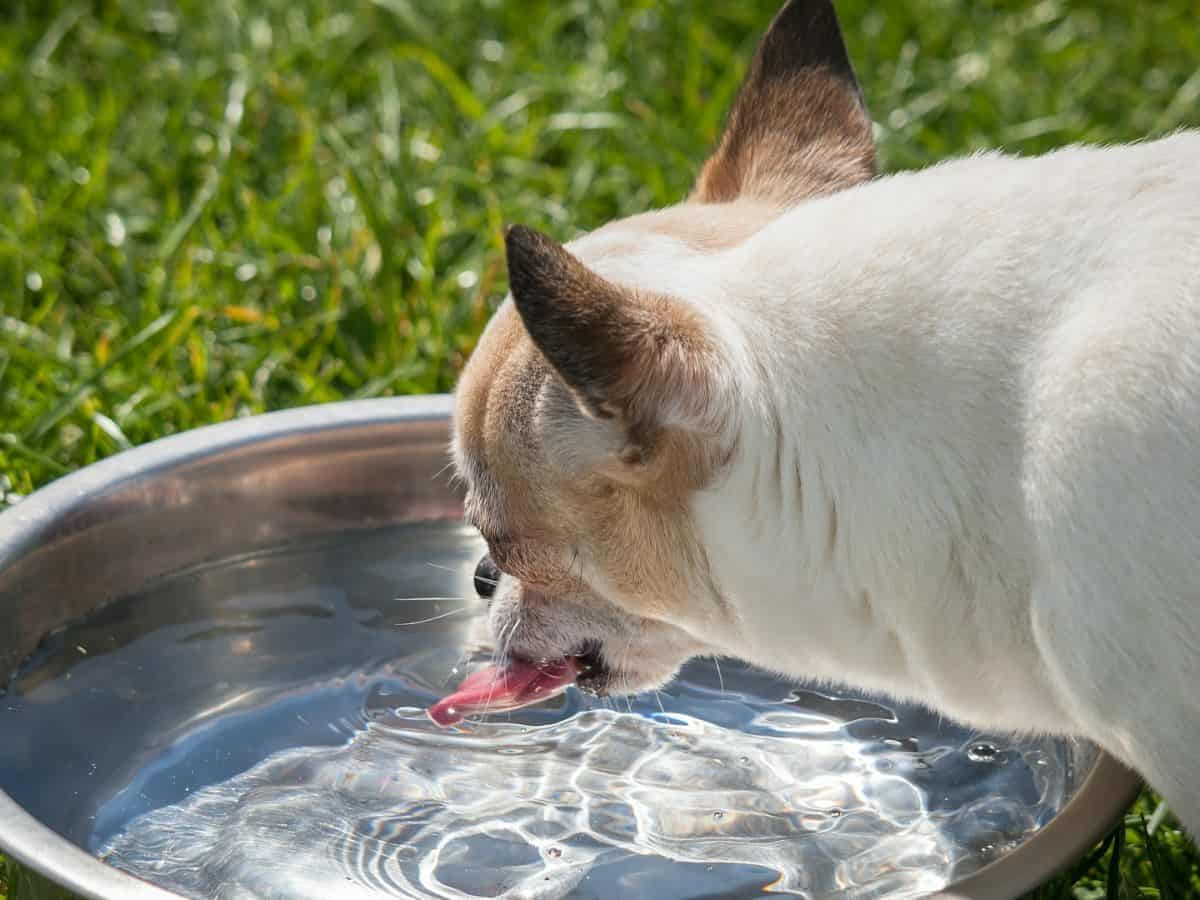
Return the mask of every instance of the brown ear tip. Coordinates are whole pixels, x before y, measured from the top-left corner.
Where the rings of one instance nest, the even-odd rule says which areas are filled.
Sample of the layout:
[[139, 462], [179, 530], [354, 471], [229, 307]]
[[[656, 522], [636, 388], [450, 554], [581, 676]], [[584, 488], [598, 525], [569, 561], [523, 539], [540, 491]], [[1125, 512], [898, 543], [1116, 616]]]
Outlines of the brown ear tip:
[[511, 277], [516, 269], [523, 269], [531, 266], [556, 268], [560, 270], [569, 264], [566, 251], [554, 240], [537, 229], [522, 225], [514, 224], [505, 228], [505, 250]]
[[522, 263], [528, 256], [529, 239], [526, 235], [527, 228], [517, 225], [507, 225], [504, 230], [504, 246], [506, 258], [511, 277], [514, 269], [520, 267]]
[[506, 244], [518, 243], [527, 244], [542, 238], [541, 233], [531, 227], [519, 224], [510, 223], [504, 226], [504, 236]]
[[527, 226], [516, 224], [505, 225], [504, 232], [505, 250], [510, 262], [515, 258], [525, 258], [530, 256], [546, 241], [539, 232]]

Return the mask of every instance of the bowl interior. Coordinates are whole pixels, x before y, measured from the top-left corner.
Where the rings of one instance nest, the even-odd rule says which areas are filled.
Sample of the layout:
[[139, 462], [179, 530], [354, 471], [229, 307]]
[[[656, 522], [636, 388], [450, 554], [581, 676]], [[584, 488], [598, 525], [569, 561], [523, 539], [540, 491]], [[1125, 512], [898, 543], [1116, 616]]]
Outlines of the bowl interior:
[[[574, 692], [525, 711], [472, 721], [450, 732], [433, 728], [421, 711], [491, 651], [469, 577], [481, 545], [458, 521], [459, 499], [445, 478], [446, 404], [438, 401], [344, 405], [270, 416], [186, 435], [114, 459], [37, 494], [0, 520], [0, 617], [16, 624], [0, 638], [0, 665], [13, 675], [0, 706], [1, 841], [37, 867], [95, 896], [110, 896], [119, 869], [187, 896], [444, 896], [742, 896], [765, 889], [821, 895], [855, 884], [879, 898], [918, 896], [983, 877], [1029, 852], [1083, 794], [1100, 756], [1086, 743], [974, 733], [923, 710], [861, 695], [787, 683], [731, 661], [697, 660], [661, 695], [604, 703]], [[50, 831], [35, 848], [19, 837], [14, 808]]]

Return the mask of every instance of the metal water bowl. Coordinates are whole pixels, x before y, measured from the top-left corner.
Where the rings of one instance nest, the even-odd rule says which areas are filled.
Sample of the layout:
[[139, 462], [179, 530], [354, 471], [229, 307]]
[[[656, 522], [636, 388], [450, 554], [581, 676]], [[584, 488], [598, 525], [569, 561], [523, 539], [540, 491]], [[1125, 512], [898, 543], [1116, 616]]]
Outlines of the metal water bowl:
[[[201, 564], [298, 540], [419, 521], [459, 519], [461, 500], [445, 480], [432, 477], [445, 466], [451, 401], [445, 396], [332, 404], [254, 417], [167, 438], [121, 454], [59, 480], [0, 515], [0, 679], [6, 678], [56, 629], [163, 576]], [[1070, 802], [1025, 843], [942, 892], [946, 898], [1016, 898], [1075, 860], [1110, 828], [1137, 792], [1138, 779], [1111, 759], [1100, 753]], [[105, 864], [61, 834], [67, 830], [43, 810], [39, 818], [0, 791], [0, 848], [19, 864], [84, 897], [141, 900], [176, 896]], [[23, 758], [30, 771], [55, 766], [54, 747], [35, 748]], [[24, 777], [21, 771], [0, 772], [10, 786]], [[78, 741], [104, 741], [104, 734], [85, 734]]]

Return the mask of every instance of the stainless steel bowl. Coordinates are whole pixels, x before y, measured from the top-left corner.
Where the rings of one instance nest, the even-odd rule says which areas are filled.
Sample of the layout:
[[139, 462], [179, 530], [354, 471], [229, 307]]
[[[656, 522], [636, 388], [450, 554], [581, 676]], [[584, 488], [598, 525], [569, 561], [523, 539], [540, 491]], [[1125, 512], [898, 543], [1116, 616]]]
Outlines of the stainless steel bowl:
[[[453, 519], [460, 515], [460, 497], [435, 474], [445, 466], [450, 398], [437, 396], [331, 404], [248, 418], [167, 438], [119, 455], [57, 481], [0, 516], [0, 677], [14, 671], [48, 632], [156, 578], [201, 563], [270, 547], [286, 541], [420, 520]], [[1077, 858], [1113, 824], [1137, 792], [1137, 777], [1108, 757], [1100, 756], [1082, 787], [1061, 813], [1025, 844], [940, 895], [961, 900], [1016, 898]], [[0, 791], [0, 848], [20, 863], [86, 898], [167, 898], [176, 896], [106, 865], [46, 826]]]

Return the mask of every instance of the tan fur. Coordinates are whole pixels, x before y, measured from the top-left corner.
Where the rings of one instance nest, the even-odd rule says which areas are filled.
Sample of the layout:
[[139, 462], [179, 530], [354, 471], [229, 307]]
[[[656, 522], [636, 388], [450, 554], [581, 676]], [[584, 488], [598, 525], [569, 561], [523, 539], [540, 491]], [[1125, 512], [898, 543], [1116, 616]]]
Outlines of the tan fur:
[[[673, 603], [686, 600], [673, 588], [706, 569], [688, 520], [687, 499], [711, 480], [729, 451], [715, 452], [711, 442], [675, 429], [640, 434], [622, 444], [640, 449], [636, 462], [603, 452], [588, 459], [590, 472], [559, 465], [538, 440], [549, 431], [560, 427], [570, 401], [552, 369], [530, 341], [511, 302], [506, 302], [489, 328], [488, 337], [472, 357], [460, 381], [455, 433], [459, 469], [471, 484], [466, 515], [488, 542], [493, 559], [503, 571], [541, 589], [578, 589], [579, 562], [572, 535], [585, 533], [592, 538], [589, 564], [609, 573], [623, 595], [653, 597], [652, 606], [638, 611], [653, 618], [670, 618]], [[564, 428], [578, 432], [592, 426], [581, 412]]]
[[779, 204], [751, 199], [740, 199], [733, 202], [714, 204], [699, 210], [695, 200], [636, 215], [598, 228], [593, 234], [600, 235], [610, 231], [618, 231], [629, 240], [629, 245], [613, 244], [605, 254], [616, 254], [626, 251], [641, 237], [661, 236], [673, 239], [703, 252], [719, 252], [740, 244], [776, 218], [784, 210]]
[[[772, 84], [743, 102], [780, 111], [766, 128], [763, 116], [735, 106], [729, 128], [715, 155], [705, 164], [691, 198], [701, 203], [724, 203], [740, 198], [776, 203], [781, 210], [818, 195], [849, 187], [874, 174], [874, 149], [869, 121], [853, 98], [829, 88], [835, 77], [821, 70], [800, 73], [793, 77], [796, 83]], [[796, 110], [787, 100], [796, 92], [814, 92], [826, 99], [819, 109]], [[853, 126], [849, 134], [841, 124]]]
[[812, 197], [840, 190], [872, 177], [876, 171], [872, 126], [842, 41], [832, 4], [788, 3], [776, 16], [756, 51], [732, 107], [719, 147], [704, 167], [690, 198], [700, 203], [724, 203], [739, 199], [750, 199], [787, 208]]
[[693, 646], [687, 636], [731, 626], [733, 613], [721, 599], [691, 519], [690, 500], [715, 479], [735, 451], [733, 424], [711, 413], [731, 406], [713, 396], [721, 362], [711, 350], [710, 324], [689, 299], [630, 288], [597, 272], [636, 258], [649, 243], [674, 243], [695, 255], [723, 252], [748, 240], [799, 201], [865, 180], [875, 174], [870, 124], [832, 13], [819, 3], [792, 2], [777, 16], [756, 54], [727, 121], [725, 133], [686, 202], [604, 225], [587, 237], [585, 259], [531, 229], [515, 227], [505, 233], [512, 295], [499, 307], [462, 374], [457, 391], [454, 449], [459, 472], [467, 484], [467, 515], [488, 541], [495, 563], [520, 582], [494, 605], [493, 628], [509, 633], [513, 653], [574, 653], [562, 635], [580, 633], [600, 620], [610, 638], [603, 654], [619, 673], [618, 683], [633, 690], [664, 679], [648, 635], [664, 646]]

